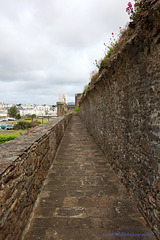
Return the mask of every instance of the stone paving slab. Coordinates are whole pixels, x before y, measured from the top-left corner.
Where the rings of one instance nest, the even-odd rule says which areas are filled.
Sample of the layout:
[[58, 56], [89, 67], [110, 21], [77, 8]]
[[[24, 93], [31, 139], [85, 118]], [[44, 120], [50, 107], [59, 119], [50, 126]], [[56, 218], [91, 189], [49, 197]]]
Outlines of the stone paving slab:
[[[49, 240], [53, 239], [60, 240], [95, 240], [106, 239], [117, 240], [149, 239], [156, 240], [151, 231], [147, 226], [144, 219], [136, 207], [137, 203], [136, 199], [131, 197], [112, 169], [103, 154], [87, 131], [85, 126], [78, 116], [74, 116], [69, 125], [66, 131], [55, 159], [50, 169], [42, 190], [37, 202], [37, 204], [23, 240], [39, 240], [37, 239]], [[148, 234], [148, 236], [114, 236], [115, 233], [136, 234]]]

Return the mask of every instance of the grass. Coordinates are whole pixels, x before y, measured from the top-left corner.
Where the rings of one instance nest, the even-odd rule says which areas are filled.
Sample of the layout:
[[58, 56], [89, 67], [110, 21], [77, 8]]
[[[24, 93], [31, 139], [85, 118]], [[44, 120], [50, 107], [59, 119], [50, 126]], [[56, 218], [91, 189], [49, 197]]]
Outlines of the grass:
[[91, 76], [91, 80], [90, 81], [91, 85], [94, 85], [95, 80], [97, 79], [99, 75], [98, 72], [93, 71]]
[[16, 136], [0, 136], [0, 144], [2, 144], [8, 141], [12, 140], [16, 138]]
[[5, 130], [0, 132], [0, 136], [6, 136], [4, 137], [10, 136], [14, 136], [18, 137], [18, 136], [23, 134], [27, 132], [27, 130]]
[[82, 94], [82, 96], [85, 96], [87, 92], [89, 86], [87, 84], [84, 88], [84, 90]]
[[[42, 119], [35, 119], [40, 122], [42, 123], [40, 124], [43, 124], [47, 122], [48, 122], [48, 118], [44, 118]], [[53, 120], [53, 118], [49, 118], [49, 121]]]
[[88, 127], [86, 127], [86, 129], [90, 136], [92, 136], [92, 133], [90, 131]]
[[28, 131], [26, 130], [2, 130], [0, 133], [0, 144], [2, 144], [9, 141], [14, 139], [18, 137], [20, 135], [24, 134], [24, 133]]

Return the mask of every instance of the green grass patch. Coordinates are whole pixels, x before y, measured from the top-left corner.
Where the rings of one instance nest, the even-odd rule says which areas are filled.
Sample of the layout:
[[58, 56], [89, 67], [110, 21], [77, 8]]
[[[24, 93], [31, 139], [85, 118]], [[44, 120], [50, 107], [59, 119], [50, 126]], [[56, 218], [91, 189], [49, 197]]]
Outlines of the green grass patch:
[[8, 141], [12, 140], [16, 138], [16, 136], [0, 136], [0, 144], [2, 144]]
[[5, 130], [3, 133], [1, 130], [0, 135], [0, 137], [7, 137], [11, 136], [12, 137], [13, 136], [18, 137], [18, 136], [23, 134], [27, 132], [27, 130]]
[[[39, 122], [40, 125], [52, 120], [54, 119], [50, 117], [49, 116], [49, 121], [48, 118], [42, 118], [44, 119], [38, 118], [34, 119], [34, 122]], [[27, 122], [32, 122], [32, 120], [28, 119], [23, 119]], [[22, 119], [21, 120], [22, 122]]]
[[18, 136], [23, 134], [27, 132], [27, 130], [3, 130], [5, 131], [1, 131], [0, 134], [0, 144], [2, 144], [6, 142], [14, 139], [18, 137]]
[[[35, 119], [39, 122], [41, 122], [41, 124], [43, 124], [48, 122], [48, 118], [42, 118], [44, 119], [37, 118], [39, 119]], [[53, 118], [49, 118], [49, 121], [53, 120]]]

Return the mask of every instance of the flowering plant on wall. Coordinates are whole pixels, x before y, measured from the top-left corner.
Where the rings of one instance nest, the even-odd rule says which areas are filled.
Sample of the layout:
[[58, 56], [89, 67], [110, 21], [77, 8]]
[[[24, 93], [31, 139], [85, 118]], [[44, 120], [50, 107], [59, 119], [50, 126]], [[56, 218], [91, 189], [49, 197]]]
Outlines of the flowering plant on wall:
[[101, 62], [102, 61], [97, 61], [97, 60], [96, 58], [95, 63], [93, 63], [99, 70]]
[[[117, 44], [117, 39], [116, 41], [115, 36], [113, 32], [112, 33], [112, 38], [111, 36], [110, 40], [108, 44], [104, 43], [105, 49], [105, 61], [108, 61], [110, 57], [114, 51], [115, 48]], [[102, 60], [97, 61], [96, 59], [95, 62], [96, 63], [93, 63], [99, 70], [102, 62]], [[121, 29], [121, 27], [118, 28]], [[103, 61], [104, 63], [104, 60]]]
[[126, 11], [130, 17], [131, 21], [132, 20], [136, 19], [140, 12], [142, 5], [142, 0], [135, 0], [135, 2], [133, 6], [131, 2], [128, 2], [127, 9], [126, 7]]
[[104, 42], [105, 49], [106, 53], [105, 51], [105, 56], [109, 59], [114, 50], [115, 47], [117, 43], [117, 41], [116, 41], [114, 33], [112, 31], [112, 38], [110, 38], [110, 41], [108, 45], [105, 43]]

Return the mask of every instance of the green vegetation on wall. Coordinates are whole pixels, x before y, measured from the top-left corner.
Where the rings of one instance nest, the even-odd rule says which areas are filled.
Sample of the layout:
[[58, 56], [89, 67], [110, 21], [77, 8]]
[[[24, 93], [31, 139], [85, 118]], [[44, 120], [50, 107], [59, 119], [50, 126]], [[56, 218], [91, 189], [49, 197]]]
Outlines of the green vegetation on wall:
[[79, 107], [74, 107], [76, 108], [72, 111], [75, 113], [78, 113], [79, 111]]
[[141, 12], [145, 10], [147, 2], [143, 0], [135, 0], [135, 2], [133, 6], [131, 2], [128, 2], [126, 9], [127, 14], [129, 15], [131, 22], [126, 25], [128, 26], [124, 29], [121, 29], [121, 27], [119, 27], [120, 32], [117, 38], [113, 32], [112, 33], [110, 40], [108, 44], [104, 43], [105, 49], [105, 54], [104, 58], [99, 60], [95, 60], [95, 63], [93, 63], [96, 67], [97, 69], [93, 71], [91, 75], [89, 84], [84, 87], [84, 92], [83, 90], [82, 98], [84, 97], [91, 86], [93, 86], [100, 73], [101, 73], [103, 69], [105, 69], [109, 60], [115, 58], [118, 52], [125, 43], [126, 42], [128, 41], [135, 31], [134, 26], [135, 26], [135, 22], [140, 18]]

